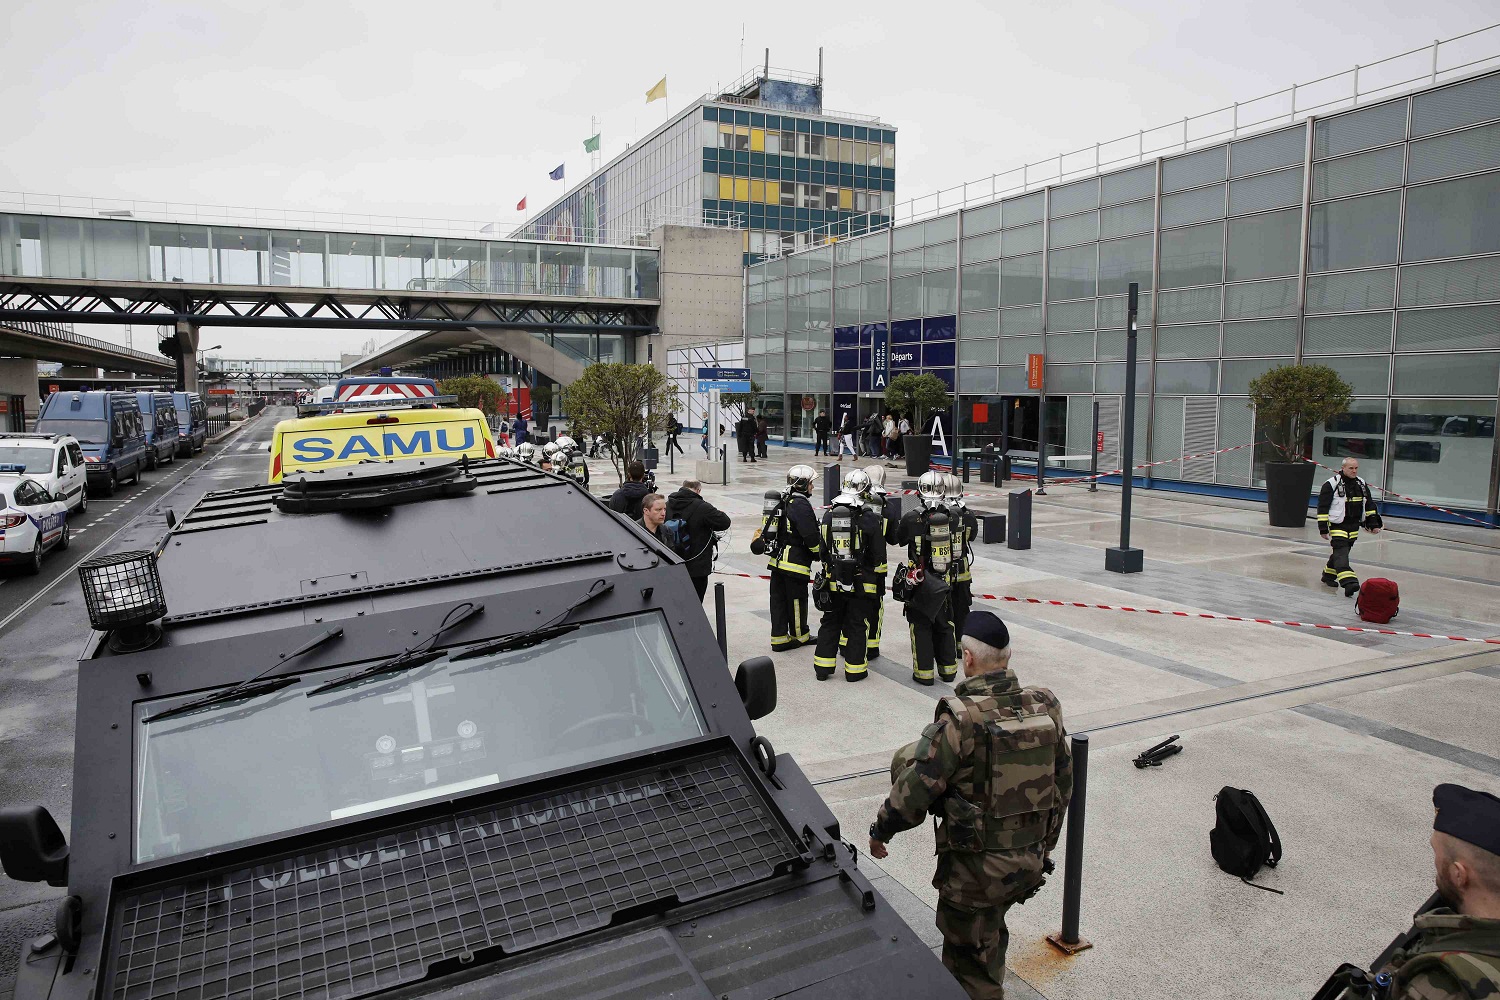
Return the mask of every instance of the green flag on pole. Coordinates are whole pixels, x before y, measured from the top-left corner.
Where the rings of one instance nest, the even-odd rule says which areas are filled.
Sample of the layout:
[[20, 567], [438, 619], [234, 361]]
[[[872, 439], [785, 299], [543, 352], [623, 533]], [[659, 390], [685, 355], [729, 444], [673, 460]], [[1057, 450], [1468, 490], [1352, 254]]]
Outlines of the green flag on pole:
[[584, 140], [584, 152], [598, 152], [600, 148], [600, 141], [601, 135], [597, 133], [594, 135]]

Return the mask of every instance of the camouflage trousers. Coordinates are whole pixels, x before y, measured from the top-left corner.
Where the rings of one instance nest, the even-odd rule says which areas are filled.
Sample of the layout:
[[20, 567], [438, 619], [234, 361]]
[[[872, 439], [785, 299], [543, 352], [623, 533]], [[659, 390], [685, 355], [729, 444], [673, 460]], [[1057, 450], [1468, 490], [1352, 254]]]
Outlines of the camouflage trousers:
[[950, 901], [940, 896], [937, 907], [936, 924], [943, 937], [942, 961], [972, 1000], [1004, 1000], [1003, 979], [1009, 936], [1004, 919], [1011, 904], [974, 907]]

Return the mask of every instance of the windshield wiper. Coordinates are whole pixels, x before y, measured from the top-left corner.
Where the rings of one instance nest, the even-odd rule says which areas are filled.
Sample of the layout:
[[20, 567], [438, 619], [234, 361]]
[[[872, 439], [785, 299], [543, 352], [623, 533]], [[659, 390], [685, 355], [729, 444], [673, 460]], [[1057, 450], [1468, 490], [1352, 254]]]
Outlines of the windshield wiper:
[[256, 676], [231, 686], [143, 718], [142, 723], [149, 723], [163, 720], [227, 702], [255, 696], [289, 686], [299, 680], [297, 676], [271, 677], [266, 676], [288, 661], [302, 655], [343, 634], [341, 626], [325, 631], [292, 652], [280, 658], [276, 664]]
[[578, 629], [578, 625], [560, 625], [571, 613], [591, 601], [613, 590], [614, 584], [601, 579], [595, 581], [590, 590], [548, 621], [529, 630], [485, 642], [450, 655], [450, 661], [457, 661], [505, 651], [525, 648]]
[[407, 670], [441, 658], [445, 653], [431, 649], [443, 634], [484, 610], [484, 605], [465, 602], [449, 611], [437, 629], [417, 645], [393, 656], [325, 683], [307, 692], [309, 697], [371, 677]]

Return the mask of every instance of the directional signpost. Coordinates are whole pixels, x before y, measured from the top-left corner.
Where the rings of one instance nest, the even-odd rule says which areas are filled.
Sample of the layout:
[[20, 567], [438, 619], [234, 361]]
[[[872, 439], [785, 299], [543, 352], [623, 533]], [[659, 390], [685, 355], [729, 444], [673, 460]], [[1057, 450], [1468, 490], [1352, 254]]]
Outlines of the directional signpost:
[[718, 430], [720, 419], [720, 393], [725, 392], [748, 393], [752, 391], [750, 368], [699, 367], [697, 371], [697, 391], [709, 393], [709, 404], [705, 418], [708, 437], [710, 458], [717, 453], [719, 446]]

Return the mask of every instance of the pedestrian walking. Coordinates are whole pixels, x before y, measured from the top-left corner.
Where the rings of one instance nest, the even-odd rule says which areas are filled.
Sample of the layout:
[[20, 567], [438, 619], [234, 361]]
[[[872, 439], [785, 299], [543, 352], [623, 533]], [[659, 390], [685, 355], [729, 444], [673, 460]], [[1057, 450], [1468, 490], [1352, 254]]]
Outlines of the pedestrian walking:
[[767, 448], [768, 448], [769, 426], [767, 419], [763, 413], [756, 419], [756, 431], [755, 436], [756, 448], [759, 458], [764, 459], [768, 457]]
[[897, 425], [892, 414], [886, 413], [883, 423], [883, 457], [889, 460], [895, 456]]
[[683, 556], [700, 602], [706, 594], [717, 545], [717, 532], [727, 531], [731, 525], [731, 517], [701, 497], [702, 485], [698, 480], [684, 480], [681, 488], [667, 498], [666, 515], [669, 519], [681, 520], [688, 539], [690, 552]]
[[514, 423], [515, 445], [518, 446], [528, 442], [528, 430], [526, 418], [522, 414], [518, 414]]
[[869, 478], [862, 470], [852, 469], [844, 476], [842, 490], [825, 511], [821, 525], [821, 549], [823, 566], [814, 591], [822, 614], [813, 663], [816, 680], [825, 681], [836, 672], [839, 652], [843, 653], [846, 681], [855, 682], [867, 677], [867, 626], [884, 581], [885, 547], [881, 518], [865, 507], [861, 496], [869, 490]]
[[870, 417], [865, 426], [866, 448], [866, 455], [871, 458], [878, 458], [882, 457], [881, 443], [883, 435], [883, 422], [878, 411], [871, 413]]
[[869, 830], [871, 857], [885, 859], [890, 838], [924, 823], [930, 810], [940, 818], [936, 834], [938, 861], [934, 884], [938, 891], [936, 923], [943, 938], [942, 961], [972, 999], [1004, 998], [1004, 965], [1009, 936], [1004, 919], [1010, 907], [1031, 897], [1044, 886], [1072, 792], [1073, 776], [1071, 754], [1058, 698], [1047, 688], [1022, 687], [1011, 668], [1012, 650], [1007, 626], [993, 612], [973, 612], [963, 643], [964, 680], [936, 706], [934, 718], [917, 741], [898, 750], [892, 762], [892, 787]]
[[814, 456], [829, 454], [829, 435], [832, 427], [832, 423], [825, 409], [820, 409], [818, 415], [813, 422], [813, 427], [815, 434], [815, 447]]
[[1318, 503], [1317, 520], [1320, 535], [1331, 544], [1332, 552], [1322, 572], [1322, 582], [1331, 588], [1342, 587], [1346, 597], [1353, 597], [1360, 589], [1359, 580], [1349, 563], [1350, 553], [1362, 526], [1377, 534], [1383, 525], [1367, 483], [1358, 476], [1359, 462], [1354, 457], [1344, 457], [1339, 471], [1321, 486]]
[[740, 460], [756, 463], [755, 448], [755, 439], [757, 430], [754, 409], [747, 409], [740, 419], [736, 424], [735, 434], [737, 442]]
[[768, 492], [761, 526], [751, 544], [751, 553], [768, 556], [772, 651], [787, 651], [812, 642], [807, 622], [807, 598], [812, 562], [820, 557], [821, 543], [818, 520], [810, 503], [815, 473], [811, 466], [797, 465], [788, 470], [786, 489]]
[[851, 458], [857, 458], [854, 446], [854, 428], [851, 415], [848, 411], [844, 411], [838, 431], [839, 452], [835, 461], [841, 462], [845, 452], [849, 452]]
[[666, 426], [666, 449], [669, 453], [674, 449], [680, 454], [685, 454], [684, 450], [677, 439], [684, 427], [673, 414], [668, 414]]
[[905, 437], [911, 433], [912, 427], [907, 417], [903, 415], [899, 420], [897, 424], [896, 435], [895, 439], [896, 443], [895, 453], [897, 457], [904, 457], [904, 447]]
[[935, 685], [935, 676], [951, 683], [956, 677], [958, 657], [952, 614], [952, 589], [956, 568], [952, 538], [953, 527], [943, 500], [942, 474], [930, 471], [919, 476], [920, 507], [907, 513], [901, 520], [897, 541], [908, 547], [908, 560], [898, 571], [892, 587], [896, 598], [903, 603], [911, 638], [913, 678], [918, 684]]

